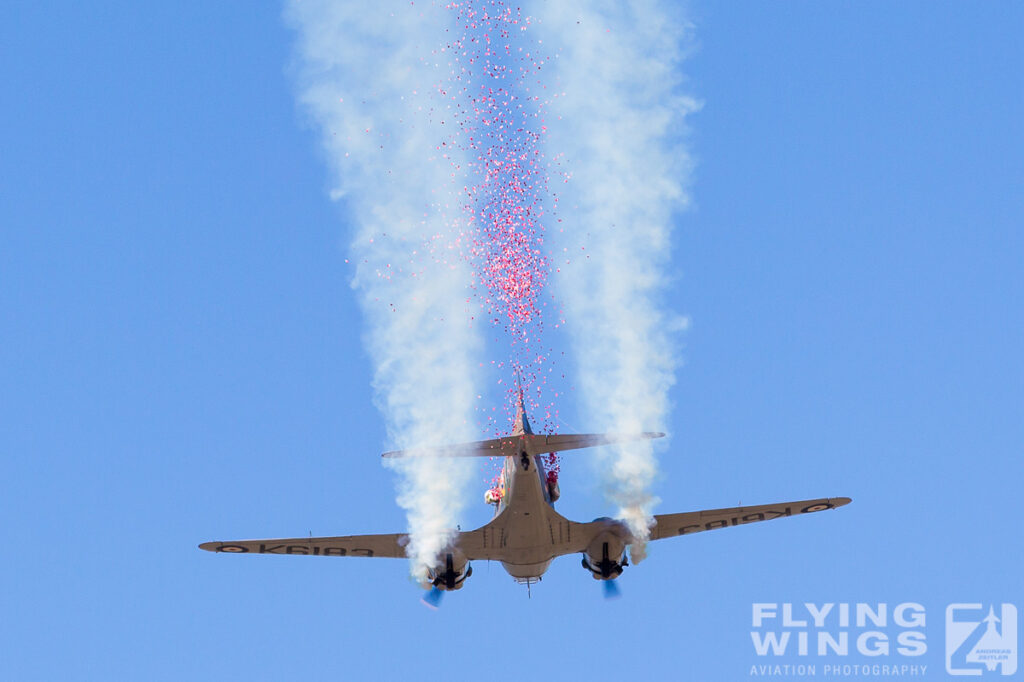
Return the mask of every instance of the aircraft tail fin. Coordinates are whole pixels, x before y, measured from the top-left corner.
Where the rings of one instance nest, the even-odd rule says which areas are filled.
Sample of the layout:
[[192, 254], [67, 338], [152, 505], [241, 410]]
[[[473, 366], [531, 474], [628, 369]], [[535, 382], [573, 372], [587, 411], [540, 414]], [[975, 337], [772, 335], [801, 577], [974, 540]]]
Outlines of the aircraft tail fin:
[[524, 401], [524, 395], [521, 380], [517, 374], [516, 384], [518, 396], [512, 434], [514, 436], [529, 435], [533, 434], [526, 412]]

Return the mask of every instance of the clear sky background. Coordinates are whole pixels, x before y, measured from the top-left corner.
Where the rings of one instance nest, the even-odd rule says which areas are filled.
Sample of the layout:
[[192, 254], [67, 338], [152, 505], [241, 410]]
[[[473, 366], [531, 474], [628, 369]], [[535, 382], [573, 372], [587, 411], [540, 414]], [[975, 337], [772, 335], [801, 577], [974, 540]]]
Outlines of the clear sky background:
[[[849, 495], [855, 502], [840, 511], [659, 542], [646, 562], [625, 571], [622, 600], [607, 601], [573, 556], [556, 561], [530, 599], [497, 565], [478, 564], [467, 586], [432, 613], [421, 605], [405, 561], [211, 555], [195, 546], [212, 539], [402, 531], [406, 521], [394, 501], [394, 474], [381, 465], [384, 422], [373, 406], [360, 317], [344, 261], [347, 230], [342, 209], [327, 198], [328, 175], [315, 134], [297, 110], [289, 68], [294, 40], [276, 5], [8, 2], [0, 8], [0, 534], [0, 679], [454, 678], [530, 676], [742, 680], [757, 661], [750, 639], [752, 602], [920, 602], [928, 611], [928, 679], [943, 679], [943, 611], [953, 601], [1023, 602], [1019, 510], [1024, 436], [1024, 101], [1021, 3], [692, 3], [698, 48], [684, 66], [689, 91], [705, 104], [691, 120], [695, 206], [680, 218], [674, 244], [673, 309], [690, 317], [658, 492], [662, 512]], [[608, 513], [587, 454], [564, 457], [560, 512], [579, 521]], [[462, 527], [487, 521], [482, 473]], [[561, 409], [574, 425], [586, 417], [569, 403]]]

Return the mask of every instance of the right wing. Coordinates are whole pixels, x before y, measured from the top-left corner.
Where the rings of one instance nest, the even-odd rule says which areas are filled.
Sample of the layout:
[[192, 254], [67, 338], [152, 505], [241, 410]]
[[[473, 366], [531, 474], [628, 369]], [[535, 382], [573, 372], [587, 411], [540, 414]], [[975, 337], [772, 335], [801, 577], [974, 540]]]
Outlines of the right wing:
[[747, 507], [728, 508], [673, 514], [654, 515], [656, 524], [652, 530], [650, 540], [658, 539], [747, 524], [837, 508], [850, 503], [851, 498], [842, 497], [838, 498], [825, 498]]
[[211, 552], [296, 555], [376, 557], [399, 558], [406, 558], [405, 548], [409, 537], [405, 534], [383, 534], [330, 537], [318, 537], [208, 542], [200, 544], [199, 548]]

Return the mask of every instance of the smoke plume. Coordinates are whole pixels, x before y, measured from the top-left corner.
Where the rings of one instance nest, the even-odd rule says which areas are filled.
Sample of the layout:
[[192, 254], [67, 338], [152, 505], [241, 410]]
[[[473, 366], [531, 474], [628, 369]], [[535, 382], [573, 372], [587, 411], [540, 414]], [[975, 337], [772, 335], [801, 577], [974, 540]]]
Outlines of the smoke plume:
[[[537, 3], [533, 12], [545, 43], [560, 47], [554, 65], [554, 93], [548, 113], [548, 145], [559, 154], [566, 181], [559, 192], [561, 226], [552, 262], [558, 269], [552, 283], [564, 307], [578, 367], [578, 387], [589, 417], [613, 432], [665, 430], [669, 393], [678, 359], [675, 342], [686, 321], [670, 312], [663, 301], [674, 215], [689, 202], [685, 188], [691, 163], [682, 141], [685, 119], [699, 104], [682, 93], [678, 66], [685, 55], [691, 29], [673, 2], [626, 2], [604, 1]], [[634, 561], [643, 559], [655, 499], [650, 490], [658, 472], [653, 441], [612, 446], [604, 464], [608, 494], [636, 538], [632, 551]]]
[[[443, 54], [450, 15], [443, 7], [396, 2], [390, 5], [302, 0], [290, 3], [285, 16], [298, 33], [296, 73], [300, 103], [317, 124], [335, 181], [332, 197], [341, 200], [351, 222], [351, 256], [355, 269], [353, 281], [367, 321], [365, 343], [374, 364], [375, 396], [396, 449], [472, 441], [474, 400], [477, 393], [475, 369], [480, 363], [482, 341], [471, 323], [471, 271], [461, 254], [464, 214], [457, 152], [441, 145], [453, 123], [438, 86], [448, 78], [448, 61]], [[410, 536], [409, 553], [414, 577], [422, 582], [448, 542], [464, 497], [461, 493], [474, 468], [465, 459], [392, 459], [401, 474], [398, 502], [407, 512]]]

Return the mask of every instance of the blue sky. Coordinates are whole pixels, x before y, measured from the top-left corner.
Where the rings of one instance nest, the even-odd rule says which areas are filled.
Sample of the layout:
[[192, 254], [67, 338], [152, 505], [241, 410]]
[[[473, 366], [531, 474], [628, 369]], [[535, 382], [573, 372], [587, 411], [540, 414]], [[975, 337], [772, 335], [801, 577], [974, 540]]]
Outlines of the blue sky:
[[[1023, 602], [1020, 533], [1013, 515], [1022, 480], [1024, 429], [1024, 235], [1024, 93], [1019, 86], [1024, 8], [1015, 3], [692, 3], [697, 49], [683, 66], [688, 91], [704, 102], [686, 142], [695, 159], [692, 208], [677, 220], [669, 303], [691, 319], [672, 400], [671, 447], [661, 454], [660, 513], [843, 494], [855, 502], [838, 512], [661, 542], [621, 579], [624, 598], [607, 603], [573, 556], [557, 561], [529, 600], [498, 566], [480, 564], [466, 587], [433, 613], [420, 605], [405, 562], [216, 556], [195, 549], [198, 542], [220, 538], [401, 531], [406, 520], [394, 501], [394, 474], [380, 465], [385, 423], [373, 405], [363, 326], [344, 260], [348, 232], [342, 207], [327, 198], [328, 174], [315, 133], [298, 110], [289, 68], [294, 40], [278, 8], [184, 3], [162, 7], [112, 4], [8, 3], [0, 11], [0, 188], [0, 513], [4, 555], [0, 567], [0, 678], [18, 679], [383, 677], [525, 675], [743, 679], [757, 660], [750, 639], [752, 602], [920, 602], [928, 611], [927, 679], [943, 679], [943, 611], [951, 602]], [[560, 513], [584, 521], [608, 512], [585, 451], [564, 458]], [[486, 521], [482, 476], [465, 513], [464, 528]]]

